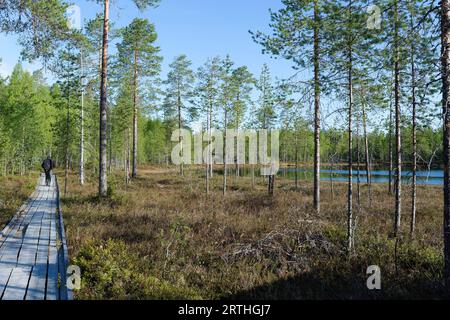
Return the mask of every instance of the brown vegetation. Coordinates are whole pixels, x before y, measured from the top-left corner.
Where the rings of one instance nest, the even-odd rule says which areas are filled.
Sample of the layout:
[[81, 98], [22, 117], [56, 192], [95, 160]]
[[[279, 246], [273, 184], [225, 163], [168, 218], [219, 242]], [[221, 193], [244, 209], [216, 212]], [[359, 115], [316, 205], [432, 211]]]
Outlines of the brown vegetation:
[[[251, 178], [230, 178], [230, 190], [226, 197], [222, 195], [222, 176], [214, 175], [209, 196], [204, 193], [203, 171], [186, 170], [184, 178], [177, 175], [176, 168], [165, 173], [161, 169], [147, 167], [140, 171], [142, 175], [126, 187], [124, 177], [118, 174], [112, 175], [109, 184], [109, 198], [98, 201], [96, 197], [96, 178], [87, 179], [85, 187], [78, 186], [76, 175], [71, 176], [67, 197], [62, 201], [71, 261], [82, 268], [82, 290], [76, 293], [76, 297], [107, 299], [183, 298], [342, 299], [439, 298], [445, 295], [442, 278], [443, 263], [442, 248], [442, 190], [438, 187], [419, 187], [417, 203], [417, 228], [413, 239], [409, 238], [407, 215], [402, 222], [398, 244], [390, 236], [394, 221], [394, 198], [388, 195], [386, 184], [373, 185], [371, 205], [368, 209], [367, 190], [362, 186], [362, 209], [354, 208], [356, 222], [355, 251], [349, 258], [346, 252], [346, 184], [335, 183], [335, 195], [332, 201], [327, 180], [323, 182], [321, 214], [315, 212], [312, 201], [313, 184], [302, 180], [299, 189], [295, 190], [293, 181], [277, 179], [274, 198], [268, 196], [262, 178], [258, 178], [256, 191], [252, 191]], [[369, 291], [366, 286], [366, 268], [370, 265], [380, 265], [382, 290]]]

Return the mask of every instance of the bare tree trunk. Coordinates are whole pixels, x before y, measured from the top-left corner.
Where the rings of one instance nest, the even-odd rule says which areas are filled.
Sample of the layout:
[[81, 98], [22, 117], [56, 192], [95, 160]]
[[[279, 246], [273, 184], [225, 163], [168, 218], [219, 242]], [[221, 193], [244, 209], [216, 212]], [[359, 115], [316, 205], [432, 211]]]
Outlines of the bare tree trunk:
[[444, 270], [444, 275], [447, 292], [450, 296], [450, 109], [450, 37], [450, 5], [449, 0], [441, 0], [441, 52], [443, 100], [443, 128], [444, 132], [443, 137], [444, 176], [444, 215], [443, 219], [444, 225]]
[[[352, 148], [353, 150], [352, 124], [353, 102], [353, 51], [351, 41], [349, 38], [348, 49], [348, 63], [349, 67], [348, 72], [348, 96], [349, 100], [348, 113], [348, 186], [347, 209], [347, 248], [349, 253], [352, 251], [354, 243], [354, 237], [353, 206], [353, 188], [352, 184], [353, 180], [353, 170], [352, 172], [353, 161]], [[349, 10], [350, 24], [351, 26], [352, 4], [352, 0], [349, 0]]]
[[[412, 158], [413, 156], [412, 173], [412, 178], [411, 201], [411, 216], [410, 229], [410, 233], [412, 236], [415, 230], [416, 220], [416, 200], [417, 166], [417, 153], [416, 114], [416, 87], [415, 54], [415, 50], [414, 39], [411, 43], [411, 76], [412, 98], [412, 143], [413, 151]], [[414, 32], [414, 20], [413, 13], [411, 13], [411, 23], [410, 21], [411, 32]]]
[[126, 184], [128, 185], [130, 182], [130, 157], [131, 153], [130, 146], [130, 128], [127, 128], [126, 135], [126, 155], [125, 159], [126, 177]]
[[107, 118], [108, 116], [108, 148], [109, 152], [108, 159], [108, 173], [111, 173], [112, 169], [112, 127], [112, 122], [111, 111], [108, 107]]
[[275, 175], [269, 175], [268, 189], [268, 193], [271, 197], [274, 193], [274, 185]]
[[[348, 88], [349, 100], [348, 123], [348, 185], [347, 208], [347, 245], [349, 253], [352, 250], [354, 241], [353, 228], [353, 210], [352, 206], [353, 202], [353, 172], [352, 168], [353, 164], [353, 157], [352, 153], [353, 147], [352, 124], [353, 102], [353, 88], [352, 69], [351, 65], [348, 72]], [[349, 57], [349, 61], [352, 60], [350, 51]]]
[[393, 169], [393, 157], [392, 138], [392, 128], [393, 118], [392, 105], [392, 101], [390, 101], [389, 118], [389, 134], [388, 132], [389, 140], [389, 193], [392, 194], [393, 192], [392, 180], [393, 174], [392, 175]]
[[356, 129], [356, 143], [357, 171], [357, 199], [358, 209], [361, 210], [361, 202], [360, 181], [361, 180], [360, 173], [360, 119], [359, 110], [357, 110]]
[[295, 189], [298, 189], [298, 171], [299, 167], [298, 158], [298, 134], [296, 131], [295, 136]]
[[102, 54], [101, 82], [100, 95], [100, 134], [99, 157], [99, 196], [103, 197], [107, 196], [107, 69], [108, 65], [107, 61], [108, 49], [108, 40], [109, 18], [109, 0], [104, 0], [104, 12], [103, 31]]
[[363, 128], [365, 156], [365, 163], [366, 177], [366, 181], [368, 186], [369, 198], [369, 206], [370, 206], [372, 202], [371, 177], [370, 160], [369, 149], [369, 145], [367, 131], [367, 119], [365, 111], [365, 106], [363, 102], [362, 107], [362, 120]]
[[318, 214], [320, 211], [320, 89], [319, 66], [320, 68], [319, 59], [320, 59], [319, 55], [320, 51], [319, 44], [319, 32], [320, 28], [319, 23], [320, 19], [319, 14], [319, 9], [318, 0], [314, 0], [314, 61], [314, 108], [315, 112], [314, 121], [314, 207]]
[[[210, 151], [208, 148], [208, 153], [206, 156], [207, 159], [205, 167], [205, 182], [206, 194], [208, 195], [210, 190], [209, 179], [209, 172], [210, 155]], [[210, 123], [209, 114], [207, 117], [207, 122], [206, 126], [208, 131], [208, 138], [209, 144], [211, 143], [210, 140], [211, 139], [210, 132]]]
[[223, 156], [224, 154], [223, 169], [223, 195], [227, 194], [226, 193], [227, 183], [227, 156], [226, 152], [227, 148], [226, 134], [227, 124], [227, 110], [225, 107], [224, 122], [224, 127], [225, 133], [224, 142], [224, 151]]
[[67, 110], [66, 119], [66, 140], [65, 161], [65, 173], [64, 192], [64, 196], [68, 195], [67, 194], [68, 177], [69, 163], [69, 145], [70, 141], [69, 137], [70, 121], [70, 87], [69, 80], [67, 84], [68, 92]]
[[253, 163], [251, 166], [252, 182], [252, 190], [256, 189], [255, 188], [255, 166]]
[[330, 175], [330, 183], [331, 195], [331, 199], [334, 200], [334, 180], [333, 182], [334, 174], [334, 160], [332, 156], [331, 160]]
[[396, 160], [395, 201], [395, 216], [394, 235], [397, 236], [400, 227], [401, 219], [401, 179], [402, 175], [401, 140], [401, 125], [400, 102], [400, 70], [399, 61], [400, 57], [399, 48], [399, 32], [398, 1], [396, 0], [394, 4], [394, 19], [395, 23], [394, 46], [395, 61], [394, 64], [394, 101], [395, 105], [396, 147]]
[[[209, 140], [211, 144], [212, 134], [212, 115], [213, 105], [211, 101], [209, 111]], [[211, 179], [213, 175], [213, 163], [212, 150], [210, 150], [209, 157], [210, 161], [209, 168], [209, 178]]]
[[81, 101], [80, 124], [80, 156], [79, 173], [80, 185], [84, 185], [85, 181], [84, 160], [84, 66], [83, 53], [83, 49], [81, 49], [80, 52], [81, 77]]
[[[178, 92], [178, 99], [177, 103], [178, 113], [178, 120], [179, 138], [180, 149], [181, 155], [183, 152], [183, 142], [181, 136], [182, 121], [181, 114], [181, 99], [180, 92]], [[180, 175], [183, 176], [184, 174], [183, 161], [183, 157], [182, 157], [180, 165]]]
[[137, 169], [138, 147], [138, 104], [137, 100], [138, 92], [138, 53], [135, 49], [134, 55], [134, 59], [133, 82], [133, 137], [133, 151], [132, 174], [132, 178], [137, 178]]

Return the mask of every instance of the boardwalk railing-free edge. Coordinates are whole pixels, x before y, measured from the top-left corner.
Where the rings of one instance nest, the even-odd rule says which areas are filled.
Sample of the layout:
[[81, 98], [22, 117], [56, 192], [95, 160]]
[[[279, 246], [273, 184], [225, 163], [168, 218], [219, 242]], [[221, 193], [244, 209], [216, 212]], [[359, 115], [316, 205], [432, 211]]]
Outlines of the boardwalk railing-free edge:
[[61, 278], [61, 282], [59, 290], [60, 292], [60, 300], [73, 300], [73, 291], [67, 287], [67, 271], [69, 264], [69, 258], [66, 238], [65, 231], [62, 214], [61, 205], [59, 183], [55, 174], [55, 180], [57, 192], [57, 212], [59, 224], [58, 232], [59, 238], [61, 242], [61, 246], [59, 246], [58, 252], [59, 266], [64, 266], [64, 270], [58, 270]]

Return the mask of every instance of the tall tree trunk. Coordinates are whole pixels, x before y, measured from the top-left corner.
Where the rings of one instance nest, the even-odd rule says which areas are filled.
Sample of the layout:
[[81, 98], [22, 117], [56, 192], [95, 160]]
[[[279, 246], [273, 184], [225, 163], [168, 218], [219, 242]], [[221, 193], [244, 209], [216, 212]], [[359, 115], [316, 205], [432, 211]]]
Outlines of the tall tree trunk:
[[[348, 47], [348, 97], [349, 101], [348, 110], [348, 186], [347, 209], [347, 244], [348, 252], [352, 251], [354, 243], [354, 234], [353, 211], [353, 184], [352, 186], [353, 178], [353, 173], [352, 169], [353, 163], [353, 157], [352, 153], [353, 145], [352, 129], [353, 103], [353, 50], [351, 41], [349, 38]], [[352, 0], [350, 0], [349, 3], [349, 26], [351, 26], [352, 4]]]
[[[209, 115], [209, 141], [211, 144], [212, 134], [212, 116], [213, 106], [213, 102], [210, 102]], [[209, 178], [211, 179], [213, 175], [213, 161], [212, 150], [210, 150], [209, 155], [210, 162], [209, 163]]]
[[320, 72], [319, 68], [320, 66], [319, 61], [320, 57], [319, 38], [320, 22], [318, 0], [314, 0], [314, 62], [314, 108], [315, 112], [314, 121], [314, 207], [318, 214], [320, 212], [320, 77], [319, 79]]
[[126, 133], [126, 162], [125, 167], [126, 165], [126, 184], [128, 185], [130, 182], [131, 177], [130, 176], [130, 161], [131, 157], [130, 138], [130, 129], [128, 126]]
[[132, 178], [137, 177], [137, 169], [138, 147], [138, 104], [137, 100], [138, 92], [138, 53], [135, 49], [134, 55], [134, 59], [133, 82], [133, 149], [132, 156], [133, 154], [132, 171]]
[[395, 214], [394, 235], [397, 236], [400, 227], [401, 219], [401, 179], [402, 175], [401, 140], [401, 130], [400, 97], [400, 68], [399, 61], [400, 57], [399, 48], [399, 28], [398, 5], [398, 1], [396, 0], [394, 4], [394, 21], [395, 25], [394, 32], [394, 81], [394, 93], [395, 115], [395, 124], [396, 146], [396, 169], [395, 192]]
[[80, 52], [81, 79], [81, 100], [80, 123], [80, 156], [79, 173], [80, 185], [84, 185], [85, 181], [84, 158], [84, 66], [83, 53], [83, 49], [81, 49]]
[[112, 169], [112, 126], [113, 125], [112, 122], [111, 111], [108, 107], [107, 117], [108, 117], [108, 160], [108, 173], [111, 173]]
[[390, 101], [389, 112], [389, 131], [388, 136], [389, 142], [388, 140], [389, 146], [389, 193], [392, 194], [393, 192], [392, 180], [393, 176], [392, 171], [393, 173], [393, 156], [392, 137], [392, 130], [393, 118], [392, 105], [392, 101]]
[[[210, 153], [208, 148], [208, 152], [206, 156], [205, 174], [205, 183], [206, 193], [208, 196], [210, 188], [209, 182], [209, 165], [210, 157], [209, 155]], [[208, 132], [208, 140], [209, 138], [208, 144], [210, 144], [210, 130], [209, 132], [210, 124], [209, 115], [207, 115], [207, 121], [206, 125]]]
[[441, 0], [441, 52], [443, 100], [443, 146], [444, 168], [444, 217], [443, 221], [444, 245], [444, 275], [447, 292], [450, 296], [450, 4], [449, 0]]
[[102, 60], [100, 94], [100, 133], [99, 156], [99, 197], [107, 197], [107, 71], [108, 65], [107, 58], [108, 52], [108, 40], [109, 18], [109, 0], [104, 0], [104, 12], [103, 31], [102, 54]]
[[298, 158], [298, 134], [296, 131], [295, 136], [295, 188], [297, 191], [298, 187], [298, 171], [299, 167]]
[[[412, 98], [412, 143], [413, 151], [412, 158], [413, 156], [412, 173], [412, 178], [411, 201], [411, 213], [410, 232], [411, 236], [415, 231], [416, 219], [416, 197], [417, 165], [417, 153], [416, 114], [416, 87], [415, 54], [415, 50], [414, 39], [411, 43], [411, 76]], [[411, 13], [411, 32], [414, 32], [414, 19]]]
[[354, 241], [353, 216], [353, 184], [352, 186], [353, 178], [353, 157], [352, 153], [353, 147], [352, 124], [353, 102], [353, 81], [352, 77], [351, 56], [351, 48], [349, 54], [349, 58], [350, 66], [348, 72], [348, 93], [349, 97], [348, 114], [348, 184], [347, 207], [347, 247], [349, 252], [352, 250]]
[[224, 154], [223, 169], [223, 195], [227, 194], [226, 193], [227, 183], [227, 156], [226, 152], [227, 148], [226, 134], [227, 124], [227, 110], [225, 107], [224, 120], [224, 128], [225, 132], [224, 143], [224, 149], [223, 156]]
[[369, 146], [367, 130], [367, 119], [365, 111], [365, 104], [363, 101], [362, 106], [362, 121], [363, 127], [364, 143], [365, 161], [366, 181], [368, 186], [369, 198], [369, 206], [371, 206], [372, 199], [371, 180], [370, 158], [369, 151]]
[[69, 78], [67, 82], [67, 86], [68, 92], [67, 90], [68, 97], [67, 104], [66, 125], [66, 140], [65, 161], [65, 173], [64, 192], [64, 196], [68, 195], [67, 194], [68, 179], [69, 163], [69, 153], [70, 135], [70, 131], [69, 133], [70, 127], [70, 87]]
[[360, 118], [359, 109], [355, 112], [357, 113], [356, 126], [356, 154], [357, 166], [356, 164], [357, 170], [357, 201], [358, 209], [361, 210], [361, 191], [360, 182], [361, 178], [360, 173], [360, 161], [361, 163], [360, 154]]
[[[183, 154], [183, 142], [181, 136], [182, 121], [181, 114], [181, 94], [178, 90], [177, 104], [178, 112], [178, 123], [179, 135], [180, 153]], [[180, 169], [180, 175], [183, 176], [184, 174], [183, 161], [183, 157], [181, 158]]]

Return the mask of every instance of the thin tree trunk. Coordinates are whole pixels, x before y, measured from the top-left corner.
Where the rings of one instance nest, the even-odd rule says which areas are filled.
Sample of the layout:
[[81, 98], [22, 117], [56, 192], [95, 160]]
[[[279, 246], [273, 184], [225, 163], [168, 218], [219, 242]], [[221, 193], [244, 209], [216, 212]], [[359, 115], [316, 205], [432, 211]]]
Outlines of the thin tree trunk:
[[396, 165], [395, 196], [395, 216], [394, 235], [397, 236], [399, 231], [401, 220], [401, 179], [402, 175], [401, 140], [401, 135], [400, 92], [400, 70], [399, 61], [400, 57], [399, 48], [399, 32], [398, 1], [396, 0], [394, 4], [394, 20], [395, 24], [394, 43], [394, 52], [395, 56], [394, 69], [394, 101], [395, 105], [396, 147]]
[[356, 144], [357, 170], [357, 199], [358, 209], [361, 210], [361, 202], [360, 179], [361, 181], [360, 172], [360, 116], [358, 111], [357, 109], [356, 129]]
[[80, 124], [80, 156], [79, 173], [80, 185], [84, 185], [85, 181], [84, 158], [84, 66], [83, 53], [83, 49], [81, 49], [80, 52], [81, 77], [81, 101]]
[[64, 192], [64, 196], [68, 195], [67, 194], [68, 177], [69, 163], [69, 145], [70, 141], [69, 137], [70, 121], [70, 84], [68, 79], [67, 83], [67, 87], [68, 91], [67, 90], [68, 97], [67, 104], [66, 125], [66, 140], [65, 161], [65, 173]]
[[224, 151], [223, 156], [224, 154], [223, 169], [223, 195], [227, 194], [226, 193], [227, 183], [227, 157], [226, 153], [227, 147], [226, 137], [227, 121], [227, 111], [225, 107], [224, 122], [224, 128], [225, 134], [224, 141]]
[[103, 31], [102, 54], [102, 60], [100, 94], [100, 133], [99, 156], [99, 196], [103, 197], [107, 196], [107, 69], [108, 65], [107, 61], [108, 49], [108, 40], [109, 18], [109, 0], [104, 0], [104, 12]]
[[318, 0], [314, 0], [314, 61], [314, 108], [315, 112], [314, 119], [314, 207], [318, 214], [320, 211], [320, 96], [319, 59], [320, 59], [319, 55], [320, 51], [319, 44], [319, 33], [320, 27], [319, 23], [320, 21]]
[[[349, 67], [348, 72], [348, 96], [349, 100], [348, 121], [348, 186], [347, 209], [347, 244], [348, 252], [352, 251], [354, 243], [354, 234], [353, 211], [352, 205], [353, 203], [353, 173], [352, 169], [353, 163], [352, 148], [353, 150], [352, 124], [353, 102], [353, 50], [350, 38], [349, 41], [348, 46], [348, 63]], [[352, 4], [352, 0], [350, 0], [349, 5], [349, 10], [350, 24], [351, 26]]]
[[135, 49], [134, 55], [134, 59], [133, 82], [133, 138], [133, 149], [132, 156], [133, 154], [132, 169], [132, 178], [137, 178], [137, 169], [138, 147], [138, 101], [137, 103], [138, 95], [138, 53]]
[[108, 114], [107, 112], [108, 122], [108, 154], [108, 173], [111, 173], [112, 167], [112, 126], [112, 122], [111, 111], [108, 107]]
[[392, 180], [393, 174], [392, 175], [393, 169], [393, 156], [392, 137], [392, 130], [393, 118], [392, 105], [392, 101], [390, 101], [389, 118], [389, 135], [388, 133], [389, 139], [389, 193], [392, 194], [393, 192]]
[[335, 159], [331, 158], [331, 162], [330, 183], [331, 195], [331, 199], [334, 200], [334, 180], [333, 182], [334, 176], [334, 160]]
[[[413, 156], [412, 173], [412, 178], [411, 201], [411, 212], [410, 233], [412, 236], [414, 232], [416, 224], [416, 198], [417, 162], [417, 150], [416, 117], [416, 84], [415, 57], [415, 50], [414, 39], [411, 42], [411, 76], [412, 98], [412, 143], [413, 151], [412, 158]], [[412, 11], [411, 14], [411, 22], [410, 24], [411, 30], [414, 34], [414, 19]], [[413, 8], [410, 9], [413, 10]]]
[[443, 128], [444, 132], [443, 137], [444, 176], [444, 215], [443, 219], [444, 247], [444, 275], [447, 292], [450, 296], [450, 109], [450, 37], [450, 4], [449, 0], [441, 0], [441, 53], [443, 100]]
[[127, 128], [126, 135], [126, 158], [125, 162], [126, 174], [126, 184], [128, 185], [130, 182], [131, 177], [130, 176], [130, 161], [131, 157], [130, 138], [130, 128]]
[[295, 133], [295, 188], [297, 191], [298, 187], [298, 171], [299, 167], [298, 158], [298, 135], [299, 134]]
[[[209, 169], [210, 153], [208, 148], [208, 153], [206, 156], [207, 159], [205, 167], [205, 183], [206, 193], [208, 196], [210, 188], [209, 181]], [[206, 126], [208, 131], [208, 137], [209, 139], [208, 144], [210, 144], [210, 130], [209, 132], [210, 125], [209, 114], [207, 117], [207, 122]]]
[[[179, 90], [178, 93], [177, 103], [178, 113], [178, 123], [179, 135], [180, 153], [183, 154], [183, 142], [181, 136], [182, 121], [181, 114], [181, 96]], [[180, 165], [180, 175], [182, 176], [184, 175], [183, 160], [183, 156]]]
[[369, 205], [370, 207], [372, 202], [371, 177], [370, 161], [369, 148], [369, 144], [367, 130], [367, 119], [365, 111], [365, 105], [363, 102], [362, 107], [362, 121], [363, 127], [364, 143], [365, 161], [366, 181], [368, 186], [369, 198]]
[[[213, 106], [212, 102], [210, 102], [209, 115], [209, 141], [211, 144], [212, 134], [212, 114]], [[211, 179], [213, 176], [213, 161], [212, 150], [210, 150], [209, 155], [210, 162], [209, 165], [209, 178]]]

